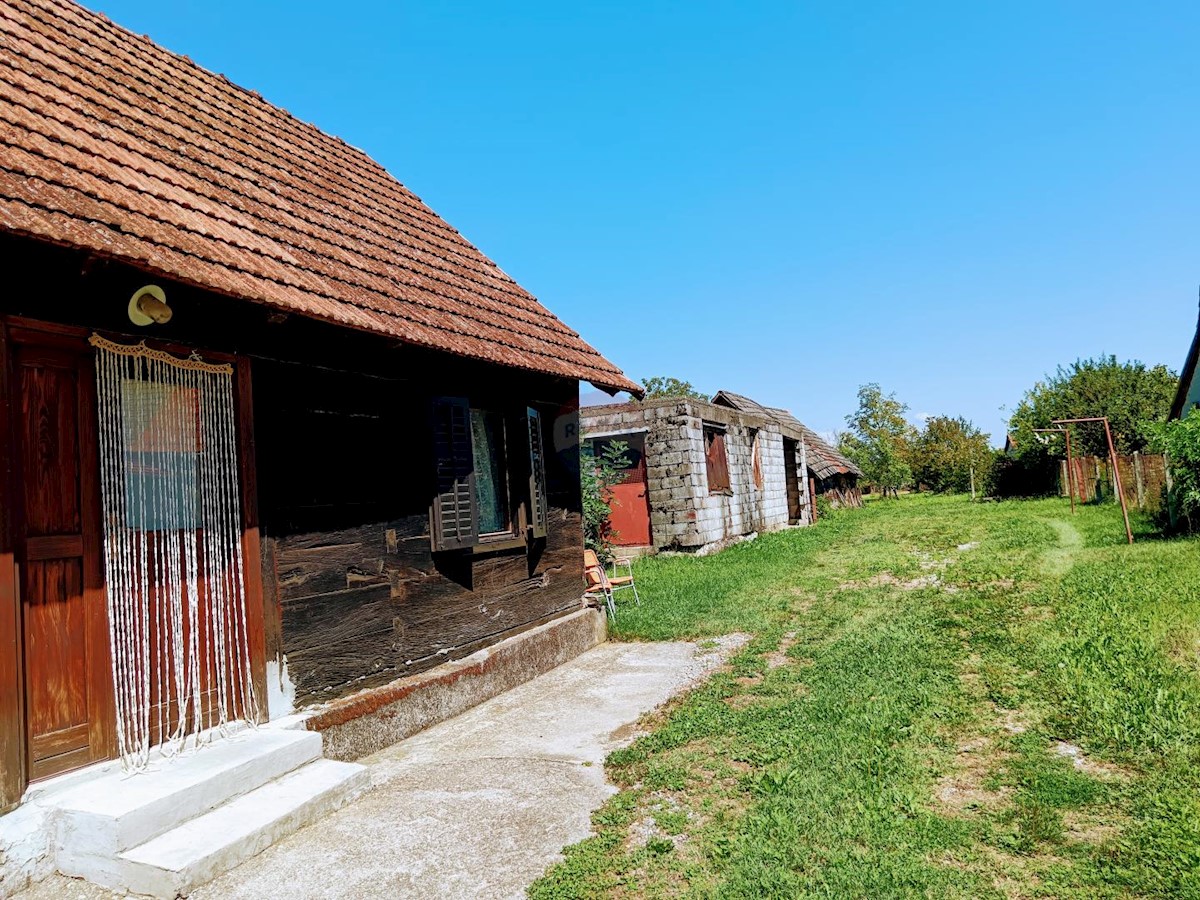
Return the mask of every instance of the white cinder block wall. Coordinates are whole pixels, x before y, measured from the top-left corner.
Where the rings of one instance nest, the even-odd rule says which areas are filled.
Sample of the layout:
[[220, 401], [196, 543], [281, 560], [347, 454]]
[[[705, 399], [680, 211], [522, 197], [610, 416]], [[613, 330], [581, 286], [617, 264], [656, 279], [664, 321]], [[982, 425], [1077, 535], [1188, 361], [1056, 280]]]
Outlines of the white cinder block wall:
[[[593, 435], [617, 436], [623, 431], [645, 431], [645, 451], [652, 540], [657, 549], [697, 549], [753, 533], [780, 529], [789, 523], [782, 436], [777, 423], [723, 407], [693, 400], [663, 400], [580, 410], [584, 438]], [[703, 431], [705, 422], [725, 427], [731, 489], [727, 492], [711, 493], [708, 483]], [[753, 447], [758, 440], [763, 484], [759, 490], [753, 478]]]

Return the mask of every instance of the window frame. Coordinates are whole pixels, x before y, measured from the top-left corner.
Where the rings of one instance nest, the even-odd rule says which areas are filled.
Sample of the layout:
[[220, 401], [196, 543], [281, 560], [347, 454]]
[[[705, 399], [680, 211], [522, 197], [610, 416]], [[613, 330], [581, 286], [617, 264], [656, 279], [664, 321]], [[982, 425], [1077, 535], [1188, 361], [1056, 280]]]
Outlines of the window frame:
[[[482, 531], [482, 519], [479, 492], [480, 480], [479, 476], [480, 468], [477, 462], [473, 465], [474, 476], [471, 489], [475, 492], [474, 503], [477, 517], [476, 522], [476, 533], [479, 544], [491, 544], [510, 541], [519, 535], [520, 527], [520, 504], [514, 502], [513, 491], [512, 455], [509, 446], [509, 426], [508, 417], [493, 407], [471, 405], [469, 409], [472, 419], [478, 414], [484, 417], [494, 416], [499, 426], [499, 442], [502, 459], [499, 468], [499, 474], [503, 482], [503, 506], [507, 513], [507, 529], [486, 532]], [[474, 424], [472, 420], [472, 455], [474, 460], [478, 449], [474, 443]]]
[[750, 432], [751, 454], [751, 467], [752, 483], [755, 490], [761, 493], [764, 489], [764, 480], [761, 439], [762, 435], [761, 429], [754, 428]]
[[[530, 548], [535, 541], [546, 539], [549, 519], [545, 428], [540, 412], [532, 406], [512, 407], [493, 403], [473, 402], [463, 397], [433, 397], [433, 449], [435, 478], [430, 509], [430, 536], [432, 552], [463, 551], [482, 553]], [[508, 529], [482, 533], [478, 485], [481, 468], [477, 463], [474, 436], [474, 417], [478, 414], [495, 416], [500, 425], [499, 436], [503, 464], [500, 468], [507, 511]], [[465, 428], [465, 434], [452, 428], [456, 414]], [[461, 527], [469, 519], [469, 529]]]
[[727, 438], [727, 427], [721, 424], [704, 421], [702, 425], [702, 436], [706, 468], [706, 476], [709, 495], [732, 495], [732, 481], [729, 469]]

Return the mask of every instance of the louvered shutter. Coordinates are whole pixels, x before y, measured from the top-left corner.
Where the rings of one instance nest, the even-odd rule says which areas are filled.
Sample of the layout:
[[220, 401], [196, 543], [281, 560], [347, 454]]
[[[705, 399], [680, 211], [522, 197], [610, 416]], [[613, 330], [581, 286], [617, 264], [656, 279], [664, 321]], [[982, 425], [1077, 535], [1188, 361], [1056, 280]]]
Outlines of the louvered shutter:
[[538, 411], [527, 407], [527, 416], [530, 470], [529, 487], [531, 530], [535, 538], [546, 537], [547, 527], [549, 513], [546, 482], [542, 422]]
[[450, 550], [473, 546], [478, 542], [478, 520], [475, 499], [470, 406], [464, 398], [439, 398], [433, 402], [433, 439], [435, 456], [436, 492], [431, 512], [432, 545], [434, 550]]

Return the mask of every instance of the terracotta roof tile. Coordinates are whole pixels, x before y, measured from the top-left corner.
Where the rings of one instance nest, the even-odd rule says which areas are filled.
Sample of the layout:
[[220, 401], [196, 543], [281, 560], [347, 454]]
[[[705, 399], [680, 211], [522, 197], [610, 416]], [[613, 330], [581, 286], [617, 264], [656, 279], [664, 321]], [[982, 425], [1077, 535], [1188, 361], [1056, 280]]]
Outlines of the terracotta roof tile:
[[0, 7], [0, 229], [102, 254], [210, 290], [410, 342], [511, 366], [589, 381], [610, 390], [641, 390], [367, 155], [206, 70], [66, 0], [6, 0]]

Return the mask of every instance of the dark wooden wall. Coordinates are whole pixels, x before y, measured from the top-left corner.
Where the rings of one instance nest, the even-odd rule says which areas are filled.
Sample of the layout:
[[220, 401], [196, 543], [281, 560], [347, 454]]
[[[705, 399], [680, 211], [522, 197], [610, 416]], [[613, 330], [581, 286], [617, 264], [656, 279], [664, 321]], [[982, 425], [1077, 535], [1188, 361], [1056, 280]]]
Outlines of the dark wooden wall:
[[[280, 617], [278, 648], [285, 656], [299, 703], [329, 698], [457, 658], [514, 631], [579, 606], [582, 589], [582, 537], [577, 468], [577, 391], [575, 384], [496, 370], [485, 380], [470, 376], [459, 362], [449, 358], [418, 373], [398, 369], [380, 376], [262, 361], [255, 370], [257, 449], [267, 582], [274, 584]], [[431, 551], [429, 505], [434, 486], [429, 406], [436, 395], [466, 396], [477, 406], [515, 413], [530, 405], [540, 410], [551, 443], [546, 460], [552, 516], [547, 538], [530, 546], [485, 553], [460, 551], [435, 554]], [[524, 434], [512, 435], [512, 449], [524, 446]]]

